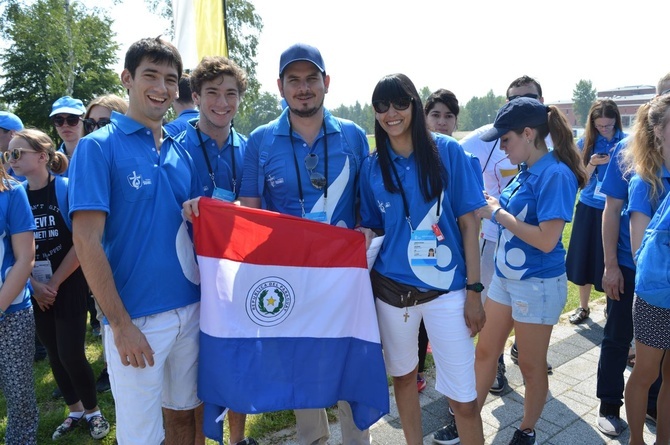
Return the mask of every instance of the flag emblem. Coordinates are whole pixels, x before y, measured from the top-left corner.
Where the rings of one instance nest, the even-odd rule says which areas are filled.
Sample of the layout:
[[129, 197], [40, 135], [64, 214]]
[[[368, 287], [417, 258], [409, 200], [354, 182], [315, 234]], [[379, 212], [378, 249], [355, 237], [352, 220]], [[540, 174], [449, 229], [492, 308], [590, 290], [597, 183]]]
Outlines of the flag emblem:
[[264, 327], [276, 326], [284, 321], [290, 314], [293, 308], [294, 302], [294, 293], [289, 283], [278, 277], [269, 277], [254, 284], [249, 291], [246, 302], [247, 304], [247, 313], [252, 321], [257, 324]]

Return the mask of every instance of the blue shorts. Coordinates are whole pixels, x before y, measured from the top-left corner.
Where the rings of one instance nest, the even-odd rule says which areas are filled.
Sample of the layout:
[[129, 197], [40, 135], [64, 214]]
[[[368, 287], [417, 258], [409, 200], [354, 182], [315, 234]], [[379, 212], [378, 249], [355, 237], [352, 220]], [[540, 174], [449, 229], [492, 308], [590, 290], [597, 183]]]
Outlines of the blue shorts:
[[548, 325], [555, 325], [558, 321], [567, 300], [567, 279], [566, 274], [552, 278], [530, 278], [522, 280], [509, 279], [500, 277], [496, 274], [493, 278], [488, 293], [488, 298], [501, 304], [511, 306], [513, 320], [524, 323]]

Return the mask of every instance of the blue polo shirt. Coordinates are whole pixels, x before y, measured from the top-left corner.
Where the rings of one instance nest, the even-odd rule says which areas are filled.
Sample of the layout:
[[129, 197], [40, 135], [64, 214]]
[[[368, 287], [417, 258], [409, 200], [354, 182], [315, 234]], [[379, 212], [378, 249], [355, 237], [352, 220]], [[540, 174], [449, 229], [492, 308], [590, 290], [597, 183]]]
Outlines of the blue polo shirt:
[[158, 153], [151, 130], [128, 117], [114, 112], [110, 124], [81, 139], [72, 161], [69, 189], [71, 215], [81, 210], [102, 211], [107, 214], [103, 237], [103, 245], [112, 270], [116, 287], [126, 309], [133, 319], [185, 306], [199, 301], [199, 277], [192, 244], [181, 212], [183, 202], [200, 194], [202, 189], [192, 160], [184, 148], [174, 142], [171, 137], [166, 137]]
[[177, 118], [163, 126], [165, 130], [170, 136], [175, 137], [185, 131], [189, 125], [189, 121], [199, 118], [199, 111], [195, 109], [188, 109], [181, 112]]
[[[0, 257], [2, 262], [0, 268], [0, 288], [5, 281], [7, 275], [15, 263], [15, 259], [10, 236], [24, 232], [33, 232], [36, 227], [25, 189], [21, 184], [12, 180], [5, 180], [5, 185], [10, 189], [0, 193]], [[25, 286], [9, 305], [5, 312], [12, 313], [30, 307], [31, 303], [28, 281]]]
[[[538, 227], [541, 222], [558, 219], [568, 222], [572, 219], [578, 184], [574, 173], [550, 151], [542, 157], [530, 168], [522, 163], [520, 172], [503, 191], [500, 197], [500, 206], [519, 220]], [[509, 279], [521, 280], [531, 278], [550, 278], [559, 276], [565, 273], [565, 251], [560, 237], [552, 252], [546, 253], [532, 246], [511, 233], [508, 229], [500, 227], [495, 262], [497, 275]]]
[[[238, 133], [232, 127], [227, 141], [221, 149], [217, 146], [217, 142], [201, 131], [202, 145], [196, 127], [199, 119], [193, 119], [182, 133], [175, 137], [175, 141], [186, 149], [192, 157], [202, 185], [202, 196], [212, 197], [214, 183], [211, 178], [204, 152], [205, 151], [209, 160], [216, 186], [233, 192], [238, 196], [241, 187], [244, 163], [244, 156], [246, 148], [246, 138]], [[235, 163], [235, 178], [233, 174], [233, 156]]]
[[[607, 169], [607, 164], [603, 165], [597, 165], [587, 184], [582, 190], [579, 197], [580, 202], [592, 207], [602, 210], [605, 204], [605, 198], [594, 195], [598, 183], [602, 183]], [[628, 135], [618, 129], [612, 139], [608, 141], [607, 139], [598, 133], [593, 148], [593, 154], [604, 154], [611, 155], [616, 145]], [[577, 140], [577, 145], [581, 151], [583, 151], [584, 139]], [[614, 158], [610, 157], [610, 161]]]
[[460, 144], [454, 139], [443, 135], [433, 134], [446, 174], [447, 179], [439, 205], [437, 198], [427, 202], [422, 194], [414, 152], [407, 158], [397, 155], [390, 149], [390, 157], [398, 173], [408, 204], [413, 231], [424, 231], [432, 233], [432, 224], [437, 223], [445, 239], [437, 242], [437, 265], [413, 265], [412, 231], [407, 221], [401, 192], [391, 193], [385, 189], [377, 153], [373, 154], [364, 162], [361, 174], [361, 226], [385, 230], [385, 238], [374, 267], [380, 274], [402, 283], [424, 288], [439, 290], [459, 290], [465, 287], [467, 280], [464, 249], [457, 218], [485, 205], [482, 189]]
[[629, 198], [628, 207], [629, 216], [633, 212], [639, 212], [651, 218], [658, 208], [659, 204], [663, 200], [670, 190], [670, 172], [662, 165], [661, 178], [662, 188], [657, 199], [652, 199], [650, 184], [637, 174], [633, 175], [628, 185], [628, 194]]
[[[358, 193], [358, 177], [362, 163], [369, 153], [369, 147], [365, 133], [362, 128], [350, 121], [334, 117], [324, 108], [324, 116], [326, 135], [321, 129], [311, 147], [294, 131], [292, 143], [289, 128], [289, 111], [287, 107], [277, 119], [254, 130], [249, 136], [246, 148], [243, 179], [240, 197], [263, 198], [265, 209], [295, 216], [302, 216], [298, 178], [302, 187], [305, 213], [325, 212], [326, 222], [333, 225], [350, 228], [354, 227], [356, 220], [355, 204]], [[314, 172], [325, 173], [325, 157], [326, 139], [328, 151], [328, 191], [327, 200], [324, 194], [324, 189], [319, 190], [311, 185], [304, 159], [310, 152], [315, 154], [320, 158]]]
[[625, 138], [617, 144], [617, 145], [606, 170], [601, 191], [607, 196], [624, 201], [621, 214], [618, 244], [617, 249], [617, 258], [619, 265], [632, 270], [636, 270], [631, 251], [630, 236], [628, 205], [628, 177], [624, 177], [621, 165], [623, 153], [628, 144], [629, 138]]
[[666, 193], [666, 197], [660, 204], [658, 209], [652, 218], [646, 230], [640, 248], [637, 253], [637, 268], [635, 280], [635, 293], [648, 303], [661, 308], [670, 309], [670, 194]]

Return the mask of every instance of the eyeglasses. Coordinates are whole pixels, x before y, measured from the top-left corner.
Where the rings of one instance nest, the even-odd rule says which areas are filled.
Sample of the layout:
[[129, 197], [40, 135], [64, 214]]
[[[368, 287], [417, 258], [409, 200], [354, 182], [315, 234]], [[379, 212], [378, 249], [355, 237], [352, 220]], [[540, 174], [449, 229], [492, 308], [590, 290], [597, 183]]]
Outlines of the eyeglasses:
[[321, 191], [325, 186], [326, 188], [327, 182], [325, 176], [318, 172], [315, 172], [314, 170], [318, 164], [320, 158], [314, 153], [310, 153], [304, 158], [305, 166], [310, 174], [309, 176], [312, 186]]
[[97, 129], [99, 129], [109, 124], [111, 120], [107, 118], [102, 118], [97, 121], [93, 119], [89, 118], [87, 119], [83, 119], [85, 131], [88, 133], [90, 133]]
[[56, 116], [52, 118], [52, 120], [53, 124], [57, 127], [62, 127], [66, 122], [68, 126], [73, 127], [78, 125], [80, 121], [81, 120], [82, 120], [80, 116], [73, 115], [69, 115], [69, 116], [65, 118], [61, 116]]
[[19, 160], [24, 152], [29, 153], [39, 153], [38, 151], [22, 148], [14, 148], [16, 149], [9, 150], [2, 153], [2, 161], [7, 164], [11, 159], [17, 161]]
[[615, 127], [615, 124], [605, 125], [595, 125], [594, 123], [594, 125], [596, 129], [606, 131], [604, 130], [609, 130]]
[[539, 94], [529, 93], [528, 94], [520, 95], [514, 95], [509, 97], [508, 100], [511, 101], [515, 99], [523, 97], [528, 98], [539, 100]]
[[661, 96], [662, 96], [666, 94], [670, 93], [670, 88], [665, 90], [664, 90], [658, 95]]
[[411, 104], [413, 99], [410, 97], [404, 97], [391, 100], [381, 100], [373, 101], [372, 105], [377, 113], [385, 113], [389, 110], [391, 105], [392, 105], [395, 110], [400, 111], [408, 109]]

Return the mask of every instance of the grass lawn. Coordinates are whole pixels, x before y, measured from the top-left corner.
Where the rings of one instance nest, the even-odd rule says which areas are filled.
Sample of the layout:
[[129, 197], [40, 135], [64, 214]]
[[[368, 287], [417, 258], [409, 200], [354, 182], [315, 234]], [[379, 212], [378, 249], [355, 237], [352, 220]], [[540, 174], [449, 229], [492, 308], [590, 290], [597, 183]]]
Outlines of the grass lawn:
[[[34, 372], [40, 416], [38, 444], [52, 443], [51, 436], [56, 427], [60, 424], [67, 415], [67, 408], [62, 400], [52, 400], [51, 393], [56, 386], [48, 362], [44, 360], [35, 364]], [[292, 411], [282, 411], [272, 413], [247, 416], [247, 435], [256, 438], [261, 438], [269, 434], [283, 429], [295, 423], [295, 418]], [[101, 441], [94, 440], [89, 436], [87, 428], [82, 428], [61, 439], [59, 443], [65, 443], [73, 445], [81, 445], [96, 444], [111, 445], [115, 444], [115, 421], [114, 404], [112, 396], [110, 392], [99, 395], [99, 404], [103, 413], [111, 423], [112, 429], [109, 435]], [[101, 342], [99, 338], [93, 337], [89, 332], [87, 339], [87, 356], [93, 367], [96, 378], [103, 366]], [[568, 291], [568, 297], [564, 312], [572, 312], [579, 304], [578, 288], [569, 282]], [[4, 443], [6, 424], [6, 406], [4, 396], [0, 395], [0, 443]], [[572, 225], [567, 223], [563, 233], [563, 244], [567, 248], [569, 241]], [[432, 355], [428, 354], [427, 369], [433, 366]], [[592, 291], [591, 299], [599, 298], [603, 294]], [[334, 418], [334, 408], [328, 410], [330, 420]], [[207, 445], [215, 445], [214, 441], [207, 440]]]

